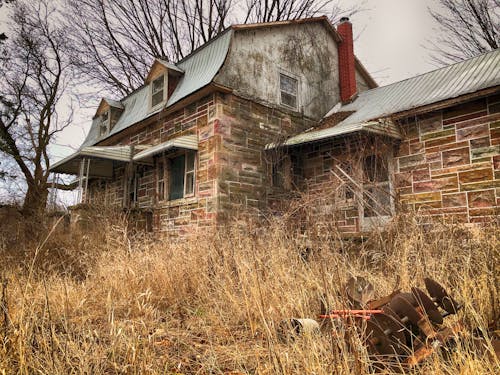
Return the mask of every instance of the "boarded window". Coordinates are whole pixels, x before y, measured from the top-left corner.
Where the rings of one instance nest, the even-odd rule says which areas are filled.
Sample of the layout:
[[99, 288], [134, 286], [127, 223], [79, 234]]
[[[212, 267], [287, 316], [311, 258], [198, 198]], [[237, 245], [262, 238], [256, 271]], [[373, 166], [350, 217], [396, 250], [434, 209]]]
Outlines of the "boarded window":
[[288, 107], [297, 108], [298, 84], [298, 80], [284, 74], [280, 73], [280, 96], [281, 104], [288, 106]]
[[153, 80], [152, 85], [152, 99], [151, 103], [152, 107], [154, 107], [164, 101], [164, 77], [163, 75]]

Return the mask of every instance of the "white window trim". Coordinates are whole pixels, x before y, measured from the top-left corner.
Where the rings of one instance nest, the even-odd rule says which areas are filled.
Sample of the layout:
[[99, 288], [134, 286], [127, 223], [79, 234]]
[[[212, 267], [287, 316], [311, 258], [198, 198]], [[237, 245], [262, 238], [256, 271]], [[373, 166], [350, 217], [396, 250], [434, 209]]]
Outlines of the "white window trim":
[[[158, 160], [162, 162], [164, 167], [163, 186], [164, 193], [163, 194], [163, 198], [159, 197], [158, 185], [160, 181], [158, 173], [158, 163], [156, 166], [156, 188], [157, 202], [170, 202], [178, 200], [197, 196], [196, 195], [196, 186], [197, 170], [198, 152], [194, 151], [186, 150], [185, 151], [169, 155], [164, 153]], [[183, 195], [181, 198], [173, 199], [169, 199], [170, 193], [169, 189], [170, 181], [170, 175], [171, 171], [169, 167], [167, 167], [170, 159], [183, 155], [184, 155], [185, 159], [184, 172], [184, 182]], [[187, 177], [188, 173], [193, 173], [193, 192], [188, 194], [186, 193], [187, 181]], [[193, 170], [187, 172], [187, 153], [194, 153], [194, 161]]]
[[[149, 107], [153, 110], [158, 108], [165, 104], [166, 100], [167, 100], [168, 82], [168, 76], [167, 72], [165, 72], [160, 75], [159, 75], [150, 81], [149, 96]], [[163, 90], [162, 101], [157, 104], [153, 106], [153, 82], [157, 80], [163, 77]]]
[[[283, 69], [278, 69], [278, 82], [277, 89], [278, 101], [279, 105], [285, 108], [290, 109], [297, 111], [299, 111], [301, 107], [300, 95], [301, 89], [301, 79], [299, 75], [290, 72]], [[296, 106], [294, 107], [290, 106], [286, 104], [281, 101], [281, 75], [284, 75], [290, 78], [297, 80]]]
[[[197, 161], [197, 152], [191, 151], [185, 151], [184, 156], [185, 154], [185, 160], [184, 181], [184, 187], [183, 198], [186, 198], [195, 196], [196, 186], [196, 173], [197, 167], [196, 169]], [[187, 181], [187, 175], [190, 173], [194, 174], [193, 175], [193, 192], [188, 194], [186, 193]], [[194, 154], [193, 168], [191, 171], [187, 171], [187, 164], [188, 160], [187, 156], [189, 152]]]

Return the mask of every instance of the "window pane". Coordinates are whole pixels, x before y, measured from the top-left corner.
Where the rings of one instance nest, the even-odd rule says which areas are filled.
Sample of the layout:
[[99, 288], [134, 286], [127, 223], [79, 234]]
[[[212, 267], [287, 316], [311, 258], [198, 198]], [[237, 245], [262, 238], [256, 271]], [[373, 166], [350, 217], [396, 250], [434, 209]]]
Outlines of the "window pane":
[[164, 178], [164, 163], [159, 161], [158, 165], [158, 169], [157, 174], [158, 172], [157, 178], [158, 182], [157, 189], [158, 199], [162, 201], [165, 197]]
[[296, 98], [296, 96], [293, 96], [284, 92], [281, 92], [281, 103], [291, 107], [296, 108], [297, 103]]
[[188, 172], [190, 173], [186, 173], [186, 180], [185, 185], [186, 183], [185, 193], [186, 195], [190, 195], [194, 193], [194, 172]]
[[369, 155], [364, 160], [363, 167], [365, 179], [372, 182], [379, 182], [388, 181], [388, 169], [387, 162], [383, 160], [380, 156], [376, 155]]
[[194, 171], [195, 167], [195, 153], [193, 152], [188, 152], [186, 155], [186, 172], [193, 171]]
[[152, 95], [152, 108], [163, 101], [163, 90], [158, 92], [157, 93]]
[[171, 159], [170, 180], [170, 185], [169, 183], [170, 190], [170, 194], [169, 199], [172, 200], [182, 198], [184, 193], [184, 184], [185, 162], [185, 157], [186, 156], [182, 155], [175, 158]]
[[164, 77], [162, 76], [153, 81], [152, 92], [154, 94], [158, 92], [163, 90], [164, 82]]
[[297, 92], [298, 80], [283, 74], [280, 74], [280, 87], [281, 91], [284, 91], [290, 94], [296, 95]]

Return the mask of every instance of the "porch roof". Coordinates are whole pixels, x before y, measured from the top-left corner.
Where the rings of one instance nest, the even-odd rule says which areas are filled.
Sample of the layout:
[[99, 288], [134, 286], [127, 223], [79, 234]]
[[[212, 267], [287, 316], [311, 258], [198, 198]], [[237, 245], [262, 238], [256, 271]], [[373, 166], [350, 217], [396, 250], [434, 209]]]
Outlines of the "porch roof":
[[[89, 170], [89, 177], [112, 177], [113, 169], [113, 162], [127, 162], [131, 160], [133, 151], [132, 146], [88, 146], [83, 148], [54, 164], [50, 168], [50, 172], [79, 175], [80, 171], [80, 164], [83, 159], [92, 159], [91, 166]], [[141, 149], [145, 146], [139, 146]]]
[[389, 120], [379, 120], [362, 123], [348, 124], [340, 124], [336, 126], [319, 130], [315, 130], [301, 133], [288, 139], [283, 144], [268, 144], [265, 149], [270, 149], [281, 146], [293, 146], [335, 137], [349, 134], [357, 132], [365, 132], [387, 136], [397, 139], [402, 139], [402, 136], [397, 125]]
[[132, 161], [145, 161], [150, 160], [154, 155], [176, 148], [181, 149], [198, 150], [198, 138], [196, 134], [191, 135], [187, 135], [178, 137], [159, 144], [151, 147], [139, 152], [133, 156]]

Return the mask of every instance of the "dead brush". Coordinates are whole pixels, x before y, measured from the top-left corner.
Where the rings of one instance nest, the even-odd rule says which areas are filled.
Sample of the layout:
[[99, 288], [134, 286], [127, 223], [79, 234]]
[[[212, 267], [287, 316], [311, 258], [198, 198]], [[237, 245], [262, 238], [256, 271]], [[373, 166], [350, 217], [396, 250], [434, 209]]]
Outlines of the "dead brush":
[[[330, 306], [344, 306], [347, 302], [341, 287], [351, 275], [362, 275], [382, 293], [389, 292], [395, 286], [407, 286], [425, 275], [438, 279], [465, 305], [463, 314], [456, 318], [470, 328], [478, 328], [486, 333], [490, 324], [497, 326], [498, 274], [494, 260], [498, 258], [498, 227], [493, 227], [478, 231], [462, 226], [442, 223], [432, 233], [419, 226], [409, 214], [396, 218], [388, 228], [363, 242], [345, 241], [333, 225], [329, 227], [329, 237], [323, 242], [315, 228], [305, 231], [316, 235], [306, 237], [298, 230], [288, 230], [283, 218], [268, 218], [265, 226], [255, 221], [246, 221], [244, 226], [229, 225], [210, 235], [204, 232], [182, 241], [151, 241], [131, 234], [123, 218], [110, 218], [95, 227], [100, 232], [92, 235], [85, 233], [63, 240], [55, 233], [46, 242], [45, 263], [33, 262], [33, 276], [30, 280], [29, 269], [2, 262], [2, 273], [9, 282], [6, 294], [9, 322], [8, 345], [0, 346], [0, 373], [152, 373], [273, 374], [277, 373], [368, 374], [373, 369], [363, 344], [356, 334], [308, 336], [283, 344], [276, 334], [279, 321], [291, 317], [317, 317], [322, 299]], [[448, 358], [437, 356], [414, 372], [442, 374], [490, 374], [498, 371], [498, 362], [486, 360], [469, 345], [463, 344]], [[79, 278], [68, 272], [54, 271], [74, 264], [72, 260], [64, 264], [50, 249], [62, 243], [73, 256], [65, 259], [89, 259], [84, 271]], [[304, 258], [302, 251], [306, 240], [312, 251]], [[23, 264], [29, 261], [23, 254], [18, 263]], [[49, 267], [52, 258], [57, 266]]]

